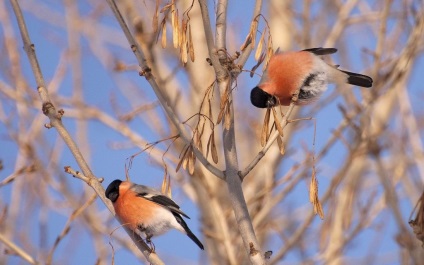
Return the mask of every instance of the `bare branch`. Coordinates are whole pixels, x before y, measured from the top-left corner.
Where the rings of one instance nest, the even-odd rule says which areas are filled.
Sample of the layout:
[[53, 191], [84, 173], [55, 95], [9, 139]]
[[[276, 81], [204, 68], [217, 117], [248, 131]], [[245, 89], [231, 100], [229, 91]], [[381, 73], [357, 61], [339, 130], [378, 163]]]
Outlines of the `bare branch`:
[[[158, 99], [168, 116], [178, 130], [182, 139], [188, 144], [191, 144], [191, 139], [187, 134], [185, 129], [172, 109], [166, 97], [162, 92], [154, 78], [149, 67], [146, 63], [146, 60], [138, 44], [135, 40], [131, 33], [122, 16], [114, 0], [107, 0], [110, 7], [122, 29], [129, 43], [131, 48], [135, 55], [141, 68], [140, 75], [143, 75], [150, 84]], [[194, 152], [196, 156], [203, 165], [216, 176], [222, 179], [224, 178], [223, 172], [211, 164], [203, 155], [197, 148], [193, 148], [193, 152]]]
[[38, 262], [32, 257], [22, 249], [18, 246], [16, 245], [2, 234], [0, 234], [0, 241], [2, 242], [13, 251], [15, 252], [13, 253], [19, 256], [27, 262], [31, 264], [38, 264]]

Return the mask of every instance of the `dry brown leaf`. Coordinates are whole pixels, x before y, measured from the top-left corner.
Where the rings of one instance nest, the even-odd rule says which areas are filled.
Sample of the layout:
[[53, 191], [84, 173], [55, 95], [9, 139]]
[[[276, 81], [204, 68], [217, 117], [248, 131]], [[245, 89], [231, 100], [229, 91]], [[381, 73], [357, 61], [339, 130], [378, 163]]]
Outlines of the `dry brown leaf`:
[[261, 138], [261, 145], [262, 147], [265, 146], [265, 145], [268, 140], [269, 136], [268, 131], [269, 133], [269, 127], [270, 115], [270, 111], [272, 111], [268, 108], [267, 108], [266, 112], [262, 129]]

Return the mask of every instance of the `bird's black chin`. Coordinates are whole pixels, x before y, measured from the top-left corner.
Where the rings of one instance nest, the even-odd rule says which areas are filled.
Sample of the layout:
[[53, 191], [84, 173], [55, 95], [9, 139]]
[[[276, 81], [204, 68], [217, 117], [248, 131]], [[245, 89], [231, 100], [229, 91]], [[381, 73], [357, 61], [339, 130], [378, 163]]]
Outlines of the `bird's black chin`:
[[250, 97], [251, 101], [251, 102], [255, 107], [262, 108], [269, 108], [274, 106], [277, 105], [277, 101], [275, 97], [264, 91], [260, 88], [257, 85], [256, 87], [252, 89]]
[[277, 99], [273, 96], [271, 97], [267, 100], [266, 105], [267, 108], [271, 108], [277, 105]]
[[113, 192], [111, 193], [110, 193], [108, 198], [112, 201], [113, 204], [117, 199], [119, 195], [117, 192]]

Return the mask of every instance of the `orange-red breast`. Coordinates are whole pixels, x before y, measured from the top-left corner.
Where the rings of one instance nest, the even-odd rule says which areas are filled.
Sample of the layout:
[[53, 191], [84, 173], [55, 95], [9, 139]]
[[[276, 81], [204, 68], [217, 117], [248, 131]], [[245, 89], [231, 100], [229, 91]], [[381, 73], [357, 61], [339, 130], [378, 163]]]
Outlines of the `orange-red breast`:
[[191, 239], [203, 250], [203, 245], [197, 237], [191, 231], [181, 216], [188, 217], [173, 200], [156, 190], [143, 185], [139, 185], [126, 181], [122, 181], [117, 179], [110, 183], [106, 190], [105, 194], [108, 199], [112, 201], [117, 217], [120, 219], [121, 223], [133, 231], [137, 233], [149, 243], [151, 238], [154, 236], [160, 235], [166, 232], [170, 229], [174, 228], [185, 234]]
[[290, 105], [294, 93], [299, 90], [297, 105], [304, 105], [314, 101], [327, 89], [327, 83], [334, 83], [338, 84], [345, 83], [363, 87], [371, 87], [373, 82], [371, 77], [338, 69], [338, 66], [329, 65], [318, 56], [336, 53], [338, 49], [332, 48], [311, 48], [295, 52], [278, 52], [272, 56], [265, 71], [258, 85], [252, 89], [250, 97], [253, 105], [259, 108], [268, 108], [280, 105]]

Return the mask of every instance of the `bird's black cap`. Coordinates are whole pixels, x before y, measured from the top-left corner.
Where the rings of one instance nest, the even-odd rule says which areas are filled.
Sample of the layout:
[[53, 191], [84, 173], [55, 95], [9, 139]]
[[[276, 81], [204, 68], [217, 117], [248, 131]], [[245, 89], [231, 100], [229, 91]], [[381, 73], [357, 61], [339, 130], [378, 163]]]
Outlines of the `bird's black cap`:
[[121, 180], [117, 179], [113, 181], [112, 181], [107, 188], [105, 192], [105, 196], [114, 203], [117, 199], [119, 196], [119, 187], [122, 182]]
[[255, 106], [259, 108], [269, 108], [274, 106], [277, 105], [277, 101], [275, 97], [264, 91], [257, 86], [256, 87], [252, 89], [250, 96], [251, 103]]

